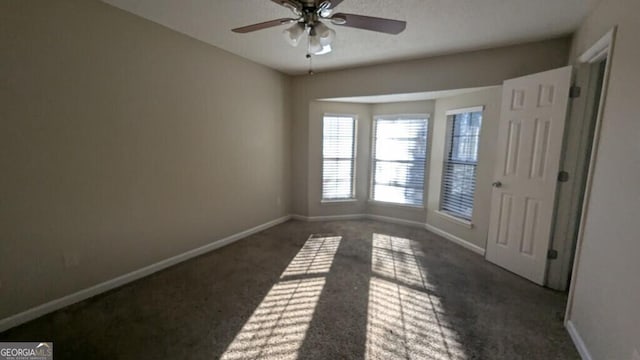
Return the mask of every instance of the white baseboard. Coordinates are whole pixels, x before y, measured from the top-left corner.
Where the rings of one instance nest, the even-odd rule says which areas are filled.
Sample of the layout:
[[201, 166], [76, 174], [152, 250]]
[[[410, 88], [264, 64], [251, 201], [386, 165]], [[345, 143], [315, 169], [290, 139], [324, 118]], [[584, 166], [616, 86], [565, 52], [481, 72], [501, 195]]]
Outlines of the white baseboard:
[[327, 221], [368, 219], [409, 226], [424, 228], [472, 251], [484, 256], [485, 250], [462, 239], [425, 223], [371, 214], [357, 214], [322, 216], [306, 216], [291, 214], [268, 222], [197, 248], [134, 271], [63, 297], [54, 300], [9, 317], [0, 320], [0, 332], [4, 331], [52, 312], [139, 279], [182, 262], [230, 244], [241, 239], [292, 219], [304, 221]]
[[485, 255], [485, 249], [469, 242], [463, 239], [451, 234], [429, 224], [425, 224], [425, 229], [443, 237], [446, 239], [451, 241], [459, 245], [480, 255], [483, 256]]
[[425, 225], [425, 223], [421, 222], [414, 221], [402, 219], [391, 217], [371, 214], [367, 214], [366, 217], [368, 219], [384, 222], [397, 224], [409, 226], [423, 228]]
[[303, 221], [327, 221], [350, 220], [370, 219], [384, 222], [397, 224], [423, 228], [445, 238], [446, 239], [455, 243], [482, 256], [485, 256], [485, 249], [433, 226], [425, 223], [402, 219], [371, 214], [351, 214], [347, 215], [323, 216], [315, 216], [291, 215], [292, 219]]
[[342, 215], [320, 216], [307, 216], [292, 214], [291, 218], [295, 220], [306, 221], [310, 222], [323, 221], [333, 221], [356, 220], [369, 219], [378, 221], [423, 228], [425, 224], [424, 223], [391, 217], [377, 215], [371, 214], [352, 214]]
[[291, 219], [301, 221], [309, 221], [307, 216], [300, 215], [296, 214], [292, 214], [290, 215]]
[[583, 360], [593, 360], [582, 338], [579, 334], [573, 323], [569, 319], [565, 326], [578, 352]]
[[115, 278], [46, 303], [9, 317], [0, 320], [0, 332], [1, 332], [62, 308], [89, 298], [139, 279], [182, 262], [206, 253], [230, 244], [241, 239], [287, 221], [292, 217], [288, 215], [251, 228], [186, 252], [134, 271]]
[[363, 219], [368, 216], [364, 214], [353, 214], [341, 215], [319, 216], [307, 216], [292, 214], [291, 218], [295, 220], [306, 221], [310, 222], [323, 221], [330, 221], [353, 220], [358, 220]]

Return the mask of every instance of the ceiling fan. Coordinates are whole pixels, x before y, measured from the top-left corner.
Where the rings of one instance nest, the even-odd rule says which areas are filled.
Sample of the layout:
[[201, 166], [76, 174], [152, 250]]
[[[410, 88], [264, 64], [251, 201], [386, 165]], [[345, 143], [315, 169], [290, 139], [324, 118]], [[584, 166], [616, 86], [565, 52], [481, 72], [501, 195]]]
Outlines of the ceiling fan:
[[287, 24], [294, 24], [283, 32], [286, 40], [293, 46], [298, 46], [302, 37], [306, 33], [309, 39], [308, 43], [309, 47], [307, 57], [311, 58], [309, 54], [320, 55], [331, 52], [331, 44], [335, 36], [335, 31], [322, 22], [328, 21], [337, 26], [343, 26], [391, 34], [400, 34], [406, 27], [406, 22], [402, 21], [345, 13], [333, 13], [333, 10], [344, 0], [270, 0], [291, 10], [297, 17], [287, 18], [282, 18], [232, 29], [235, 33], [246, 33]]

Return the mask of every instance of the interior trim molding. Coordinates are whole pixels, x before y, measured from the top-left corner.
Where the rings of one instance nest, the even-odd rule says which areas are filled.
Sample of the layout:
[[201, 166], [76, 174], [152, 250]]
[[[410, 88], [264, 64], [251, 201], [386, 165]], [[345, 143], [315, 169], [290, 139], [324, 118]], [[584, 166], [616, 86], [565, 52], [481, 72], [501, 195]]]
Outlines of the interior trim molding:
[[65, 307], [84, 300], [147, 276], [177, 264], [225, 246], [244, 238], [285, 222], [289, 220], [292, 216], [288, 215], [270, 221], [199, 247], [128, 273], [79, 291], [48, 302], [11, 316], [0, 320], [0, 332], [4, 331], [32, 320]]
[[446, 212], [440, 210], [436, 210], [435, 213], [437, 215], [445, 220], [446, 220], [460, 226], [463, 226], [468, 229], [472, 229], [474, 226], [472, 222], [457, 217]]
[[477, 106], [461, 108], [448, 110], [445, 113], [446, 116], [449, 116], [461, 114], [471, 112], [480, 112], [484, 111], [485, 107], [484, 105], [480, 105], [482, 106]]
[[355, 214], [337, 215], [315, 216], [308, 216], [293, 214], [289, 216], [295, 220], [311, 222], [324, 221], [330, 221], [353, 220], [359, 220], [364, 219], [368, 216], [365, 214]]
[[612, 47], [616, 33], [617, 27], [611, 29], [602, 37], [581, 55], [577, 60], [581, 63], [588, 63], [592, 64], [601, 61], [611, 55], [610, 54], [609, 49]]
[[352, 220], [356, 220], [367, 219], [415, 227], [423, 228], [465, 248], [482, 256], [485, 256], [485, 249], [440, 229], [432, 225], [425, 223], [390, 217], [371, 214], [356, 214], [327, 216], [306, 216], [292, 214], [291, 218], [296, 220], [313, 222], [316, 221], [329, 221]]
[[[594, 170], [597, 165], [597, 159], [605, 106], [607, 99], [607, 95], [617, 32], [617, 25], [610, 30], [578, 59], [583, 63], [589, 63], [606, 59], [605, 70], [601, 85], [601, 93], [596, 115], [596, 121], [593, 136], [591, 155], [588, 161], [588, 167], [580, 217], [577, 238], [575, 245], [573, 266], [571, 272], [569, 291], [565, 313], [565, 325], [571, 320], [574, 300], [576, 282], [579, 275], [579, 270], [586, 222], [587, 222], [591, 199], [591, 191], [593, 182]], [[606, 49], [606, 53], [602, 48]]]
[[451, 241], [482, 256], [485, 256], [485, 249], [469, 242], [461, 238], [440, 229], [434, 226], [429, 224], [425, 224], [425, 229], [443, 237], [446, 239]]
[[390, 223], [423, 228], [425, 223], [408, 220], [397, 218], [378, 215], [372, 214], [350, 214], [342, 215], [320, 216], [307, 216], [292, 214], [291, 218], [295, 220], [305, 221], [309, 222], [326, 221], [360, 220], [367, 219]]
[[372, 214], [367, 214], [366, 217], [368, 219], [375, 220], [383, 222], [398, 224], [403, 225], [421, 228], [425, 227], [425, 223], [421, 222], [414, 221], [396, 218]]
[[577, 330], [571, 320], [566, 322], [566, 328], [579, 354], [583, 360], [593, 360], [582, 338]]

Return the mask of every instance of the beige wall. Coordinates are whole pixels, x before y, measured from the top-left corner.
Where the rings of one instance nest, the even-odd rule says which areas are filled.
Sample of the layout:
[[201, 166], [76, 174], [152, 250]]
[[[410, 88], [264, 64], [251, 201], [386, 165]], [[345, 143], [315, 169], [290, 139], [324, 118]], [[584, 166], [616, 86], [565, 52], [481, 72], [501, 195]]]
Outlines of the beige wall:
[[293, 150], [292, 164], [293, 184], [292, 212], [302, 215], [308, 215], [310, 210], [308, 199], [310, 181], [308, 136], [310, 132], [309, 103], [317, 99], [356, 96], [394, 94], [499, 85], [506, 79], [555, 68], [566, 65], [569, 48], [569, 38], [558, 39], [515, 46], [381, 65], [317, 74], [313, 76], [298, 76], [293, 78], [292, 139]]
[[593, 359], [607, 359], [624, 360], [631, 359], [634, 348], [640, 350], [640, 313], [638, 309], [640, 302], [640, 233], [637, 228], [640, 215], [640, 119], [638, 115], [640, 72], [639, 68], [640, 50], [638, 39], [640, 32], [640, 3], [636, 0], [603, 0], [581, 26], [575, 37], [573, 48], [574, 59], [588, 48], [612, 27], [618, 25], [617, 36], [611, 66], [610, 80], [606, 97], [599, 145], [593, 175], [593, 183], [584, 226], [584, 236], [577, 270], [574, 274], [576, 283], [570, 319], [585, 343]]
[[[431, 148], [431, 161], [428, 200], [428, 214], [426, 218], [427, 224], [431, 225], [480, 247], [485, 248], [489, 225], [492, 185], [496, 153], [496, 141], [498, 134], [498, 128], [501, 99], [501, 86], [496, 87], [453, 97], [436, 100], [435, 107], [434, 125]], [[445, 156], [447, 121], [446, 111], [472, 106], [485, 106], [483, 116], [478, 153], [478, 159], [476, 189], [474, 197], [474, 208], [471, 227], [452, 220], [438, 212], [440, 206], [443, 163]]]
[[[283, 75], [97, 1], [0, 1], [0, 169], [0, 282], [0, 319], [287, 214], [289, 210], [290, 176], [289, 79]], [[79, 265], [65, 269], [63, 254], [77, 254]]]

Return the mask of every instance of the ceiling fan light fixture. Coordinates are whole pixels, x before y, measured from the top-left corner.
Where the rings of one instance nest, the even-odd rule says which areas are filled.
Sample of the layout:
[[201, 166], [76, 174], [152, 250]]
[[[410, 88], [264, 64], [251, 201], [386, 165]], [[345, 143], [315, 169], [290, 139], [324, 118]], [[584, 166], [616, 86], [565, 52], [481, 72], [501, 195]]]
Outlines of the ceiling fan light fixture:
[[309, 48], [308, 50], [310, 54], [317, 55], [323, 55], [328, 53], [332, 51], [331, 43], [332, 37], [328, 37], [322, 38], [318, 33], [317, 28], [310, 28], [308, 39], [309, 39]]
[[305, 32], [305, 26], [302, 22], [298, 22], [283, 31], [283, 36], [291, 46], [297, 47], [300, 42], [300, 40]]
[[327, 26], [329, 20], [334, 25], [373, 31], [395, 35], [405, 30], [407, 22], [397, 20], [345, 13], [334, 13], [335, 7], [341, 4], [343, 0], [270, 0], [292, 11], [297, 17], [275, 19], [232, 29], [235, 33], [248, 33], [287, 24], [294, 24], [283, 31], [283, 36], [289, 44], [295, 47], [299, 45], [304, 35], [307, 35], [308, 46], [306, 55], [310, 62], [313, 55], [323, 55], [332, 51], [332, 44], [336, 37], [336, 32]]
[[334, 39], [335, 37], [335, 31], [326, 26], [323, 22], [319, 22], [313, 26], [316, 34], [320, 39], [321, 44], [324, 45], [330, 45]]
[[333, 41], [335, 38], [336, 33], [335, 32], [333, 29], [329, 29], [328, 35], [324, 37], [320, 37], [320, 40], [323, 46], [326, 45], [331, 45]]
[[326, 44], [328, 45], [323, 45], [321, 50], [318, 52], [314, 53], [314, 55], [322, 55], [330, 53], [332, 50], [332, 48], [330, 44]]
[[318, 35], [314, 34], [310, 34], [309, 37], [309, 52], [316, 55], [323, 50], [323, 46]]

